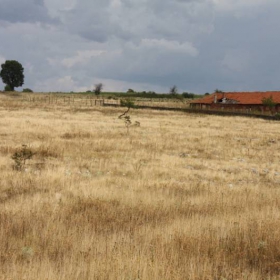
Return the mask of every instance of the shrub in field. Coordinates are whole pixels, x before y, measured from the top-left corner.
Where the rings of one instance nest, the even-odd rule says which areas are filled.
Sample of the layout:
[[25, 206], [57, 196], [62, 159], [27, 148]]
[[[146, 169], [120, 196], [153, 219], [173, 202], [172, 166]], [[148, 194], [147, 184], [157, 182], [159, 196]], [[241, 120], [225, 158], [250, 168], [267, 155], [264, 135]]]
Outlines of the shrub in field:
[[24, 88], [22, 92], [28, 92], [32, 93], [33, 91], [29, 88]]
[[274, 119], [280, 120], [280, 113], [278, 113], [280, 112], [276, 113], [274, 117], [276, 118]]
[[122, 100], [121, 99], [120, 104], [122, 107], [127, 107], [128, 109], [127, 113], [130, 109], [131, 108], [135, 107], [135, 104], [132, 100], [128, 99], [124, 99], [126, 100]]
[[12, 156], [12, 158], [14, 161], [14, 168], [17, 170], [21, 170], [25, 167], [26, 161], [31, 159], [35, 154], [31, 149], [26, 146], [28, 145], [22, 145], [22, 148], [14, 153]]
[[135, 127], [139, 127], [140, 126], [140, 122], [136, 121], [135, 121], [133, 124], [129, 115], [125, 116], [124, 115], [124, 120], [125, 126], [127, 130], [127, 134], [129, 134], [129, 128], [133, 126]]

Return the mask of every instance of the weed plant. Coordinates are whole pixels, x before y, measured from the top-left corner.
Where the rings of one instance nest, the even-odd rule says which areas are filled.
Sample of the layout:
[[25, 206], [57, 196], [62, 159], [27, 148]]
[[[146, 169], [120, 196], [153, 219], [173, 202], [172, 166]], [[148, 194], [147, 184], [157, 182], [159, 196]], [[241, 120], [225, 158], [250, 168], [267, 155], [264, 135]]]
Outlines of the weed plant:
[[15, 170], [19, 170], [20, 171], [24, 169], [26, 164], [26, 161], [31, 159], [35, 154], [31, 149], [26, 146], [28, 145], [22, 145], [22, 148], [14, 153], [11, 158], [14, 160], [14, 166]]

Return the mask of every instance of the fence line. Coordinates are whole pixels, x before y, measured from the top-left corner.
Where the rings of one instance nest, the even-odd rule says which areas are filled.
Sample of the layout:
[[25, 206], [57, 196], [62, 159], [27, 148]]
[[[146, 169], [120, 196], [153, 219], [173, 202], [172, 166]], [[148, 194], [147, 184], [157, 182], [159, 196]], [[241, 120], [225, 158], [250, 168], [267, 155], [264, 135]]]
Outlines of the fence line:
[[[121, 99], [112, 99], [100, 98], [93, 96], [72, 96], [74, 95], [68, 96], [57, 96], [53, 95], [43, 96], [34, 96], [30, 95], [22, 98], [21, 101], [26, 102], [37, 104], [37, 103], [49, 105], [67, 106], [76, 107], [83, 107], [106, 106], [120, 106]], [[182, 101], [166, 99], [159, 100], [157, 99], [151, 100], [153, 99], [135, 99], [133, 101], [136, 106], [164, 107], [169, 108], [185, 108], [189, 106], [188, 103], [183, 103]]]
[[[54, 95], [35, 96], [29, 95], [18, 99], [6, 100], [3, 102], [7, 104], [11, 102], [20, 106], [20, 103], [27, 102], [31, 104], [45, 104], [48, 106], [59, 106], [75, 108], [90, 108], [102, 106], [112, 106], [116, 107], [120, 106], [120, 99], [107, 99], [94, 96], [80, 96], [74, 95], [68, 96], [64, 95], [60, 96]], [[256, 112], [248, 112], [246, 109], [237, 111], [235, 110], [222, 110], [202, 109], [198, 109], [190, 108], [189, 103], [183, 103], [182, 101], [176, 100], [164, 99], [159, 101], [158, 99], [150, 100], [152, 99], [137, 99], [137, 98], [133, 100], [135, 105], [140, 109], [152, 109], [161, 110], [178, 111], [182, 111], [191, 113], [208, 114], [220, 115], [241, 116], [246, 116], [257, 117], [267, 119], [276, 119], [277, 117], [270, 115], [266, 113]]]

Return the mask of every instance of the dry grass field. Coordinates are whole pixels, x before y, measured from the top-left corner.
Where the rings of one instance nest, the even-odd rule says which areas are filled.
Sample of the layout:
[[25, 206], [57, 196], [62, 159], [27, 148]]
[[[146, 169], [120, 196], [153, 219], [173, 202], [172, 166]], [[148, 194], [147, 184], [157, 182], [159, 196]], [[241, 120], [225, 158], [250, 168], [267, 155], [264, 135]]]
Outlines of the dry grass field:
[[[53, 104], [22, 102], [18, 96], [9, 97], [1, 94], [0, 102], [0, 279], [11, 280], [26, 279], [30, 280], [119, 279], [127, 280], [146, 279], [198, 279], [235, 279], [280, 279], [280, 131], [278, 122], [238, 117], [225, 117], [142, 110], [130, 110], [131, 121], [140, 121], [140, 127], [131, 127], [128, 135], [123, 121], [117, 118], [123, 112], [123, 108], [78, 108]], [[35, 154], [19, 171], [15, 169], [12, 157], [24, 144]]]

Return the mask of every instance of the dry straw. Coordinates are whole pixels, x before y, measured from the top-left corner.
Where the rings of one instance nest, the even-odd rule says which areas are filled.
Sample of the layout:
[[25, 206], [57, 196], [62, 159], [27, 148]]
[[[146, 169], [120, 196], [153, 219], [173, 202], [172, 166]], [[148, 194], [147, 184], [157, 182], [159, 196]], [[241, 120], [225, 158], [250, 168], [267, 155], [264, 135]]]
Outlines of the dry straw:
[[[0, 182], [0, 279], [176, 279], [277, 279], [280, 272], [279, 220], [280, 212], [279, 123], [262, 120], [236, 117], [201, 116], [188, 114], [131, 109], [130, 116], [142, 123], [140, 127], [131, 127], [128, 135], [118, 117], [123, 109], [95, 107], [88, 109], [71, 105], [27, 102], [21, 97], [0, 96], [0, 154], [1, 184]], [[24, 143], [36, 154], [25, 163], [25, 168], [20, 172], [14, 169], [11, 157]]]

